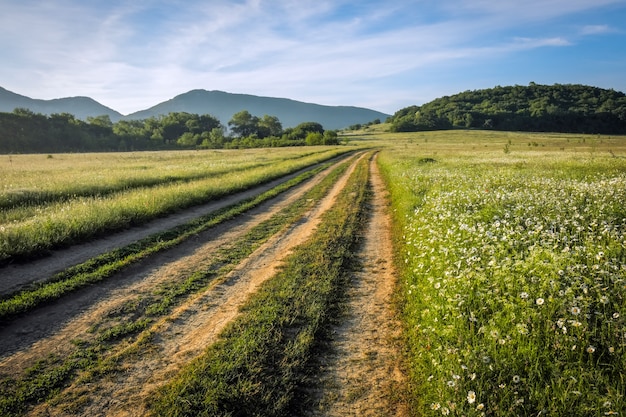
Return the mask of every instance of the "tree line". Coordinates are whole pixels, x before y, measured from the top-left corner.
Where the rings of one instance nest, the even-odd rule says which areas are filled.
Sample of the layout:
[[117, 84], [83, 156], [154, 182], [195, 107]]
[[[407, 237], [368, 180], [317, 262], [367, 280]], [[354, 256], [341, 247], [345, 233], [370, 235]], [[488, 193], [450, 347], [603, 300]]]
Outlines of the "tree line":
[[215, 116], [176, 112], [140, 120], [120, 120], [114, 124], [108, 116], [89, 117], [84, 121], [68, 113], [53, 114], [49, 116], [19, 108], [10, 113], [0, 113], [0, 153], [41, 153], [152, 150], [200, 148], [214, 149], [316, 145], [331, 145], [338, 144], [338, 137], [335, 131], [325, 130], [321, 124], [314, 122], [306, 122], [292, 128], [283, 129], [278, 117], [266, 115], [260, 118], [244, 110], [234, 115], [225, 127]]
[[578, 133], [626, 134], [626, 95], [622, 92], [581, 85], [567, 85], [557, 84], [550, 86], [532, 83], [528, 86], [513, 86], [462, 92], [452, 96], [446, 96], [420, 106], [412, 106], [401, 109], [389, 119], [393, 131], [412, 131], [460, 128], [484, 128], [497, 130]]

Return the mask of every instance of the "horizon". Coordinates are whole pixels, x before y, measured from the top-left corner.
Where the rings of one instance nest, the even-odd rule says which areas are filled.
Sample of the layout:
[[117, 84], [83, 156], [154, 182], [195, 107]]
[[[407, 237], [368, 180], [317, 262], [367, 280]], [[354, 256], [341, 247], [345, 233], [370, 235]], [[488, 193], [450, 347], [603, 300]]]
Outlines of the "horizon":
[[409, 105], [421, 105], [442, 96], [505, 85], [554, 84], [579, 84], [626, 92], [626, 3], [622, 0], [569, 0], [529, 1], [522, 4], [509, 0], [493, 4], [484, 0], [364, 1], [317, 1], [297, 2], [282, 0], [268, 3], [263, 0], [188, 2], [150, 0], [137, 4], [118, 0], [101, 4], [71, 0], [58, 0], [41, 4], [34, 0], [5, 4], [0, 19], [0, 47], [5, 61], [0, 69], [0, 85], [10, 91], [32, 98], [46, 100], [79, 96], [88, 97], [126, 116], [193, 90], [219, 91], [265, 97], [283, 98], [320, 105], [362, 107], [390, 114]]

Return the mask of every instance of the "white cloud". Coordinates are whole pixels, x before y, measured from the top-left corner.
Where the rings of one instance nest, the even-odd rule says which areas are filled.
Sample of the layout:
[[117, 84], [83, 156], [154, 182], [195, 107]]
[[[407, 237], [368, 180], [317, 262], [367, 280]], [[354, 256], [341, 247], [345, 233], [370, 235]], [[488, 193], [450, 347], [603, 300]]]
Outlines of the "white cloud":
[[610, 33], [614, 31], [609, 25], [588, 25], [583, 27], [580, 31], [582, 35], [593, 35]]

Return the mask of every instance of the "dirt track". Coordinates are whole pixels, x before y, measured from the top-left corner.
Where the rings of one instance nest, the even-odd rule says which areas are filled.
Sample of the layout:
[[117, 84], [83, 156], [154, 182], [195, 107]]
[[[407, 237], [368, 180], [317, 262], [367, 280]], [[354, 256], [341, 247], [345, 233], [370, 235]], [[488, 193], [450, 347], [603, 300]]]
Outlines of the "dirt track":
[[367, 228], [364, 235], [364, 242], [358, 255], [361, 268], [354, 275], [348, 291], [344, 313], [332, 330], [328, 356], [322, 359], [323, 365], [317, 379], [316, 406], [307, 416], [408, 416], [409, 412], [403, 394], [405, 381], [400, 353], [401, 333], [402, 328], [391, 307], [396, 281], [396, 275], [393, 263], [393, 250], [391, 236], [391, 221], [387, 209], [387, 192], [380, 176], [376, 163], [372, 160], [370, 182], [373, 192]]
[[[238, 313], [238, 309], [263, 282], [271, 277], [291, 248], [305, 241], [313, 232], [322, 214], [330, 207], [347, 179], [348, 172], [333, 188], [330, 193], [299, 221], [274, 236], [226, 276], [202, 292], [190, 297], [169, 315], [152, 325], [152, 349], [139, 355], [124, 356], [124, 351], [132, 346], [122, 345], [108, 357], [121, 356], [118, 365], [122, 370], [104, 378], [80, 377], [51, 402], [41, 404], [30, 411], [28, 415], [142, 416], [146, 411], [146, 401], [153, 389], [164, 383], [183, 365], [203, 351]], [[0, 330], [0, 374], [16, 374], [39, 359], [53, 352], [61, 357], [76, 349], [71, 340], [92, 338], [93, 323], [148, 293], [161, 283], [180, 280], [206, 266], [215, 251], [290, 204], [323, 177], [324, 173], [314, 179], [234, 220], [199, 235], [195, 239], [132, 267], [102, 284], [82, 290], [68, 299], [48, 306]], [[398, 367], [398, 355], [395, 346], [399, 329], [391, 311], [391, 295], [395, 281], [391, 259], [391, 248], [388, 219], [385, 215], [384, 189], [373, 164], [372, 185], [374, 192], [370, 224], [362, 252], [363, 271], [355, 276], [344, 324], [336, 327], [337, 345], [327, 374], [321, 375], [320, 380], [333, 379], [339, 401], [331, 403], [327, 392], [320, 391], [325, 408], [320, 415], [405, 415], [403, 407], [389, 402], [390, 391], [402, 384], [402, 375]], [[367, 386], [355, 382], [364, 379], [375, 384]], [[364, 393], [355, 397], [354, 392]]]

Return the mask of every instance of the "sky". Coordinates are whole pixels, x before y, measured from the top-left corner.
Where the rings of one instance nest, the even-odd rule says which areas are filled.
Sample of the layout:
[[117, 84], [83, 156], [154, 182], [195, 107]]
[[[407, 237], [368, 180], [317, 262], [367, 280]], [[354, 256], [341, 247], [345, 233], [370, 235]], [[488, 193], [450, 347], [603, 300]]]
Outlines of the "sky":
[[32, 98], [47, 99], [85, 95], [123, 114], [142, 110], [195, 88], [292, 99], [311, 103], [365, 107], [391, 114], [410, 105], [420, 105], [445, 95], [497, 86], [539, 84], [584, 84], [626, 92], [626, 0], [170, 0], [0, 0], [0, 87]]

